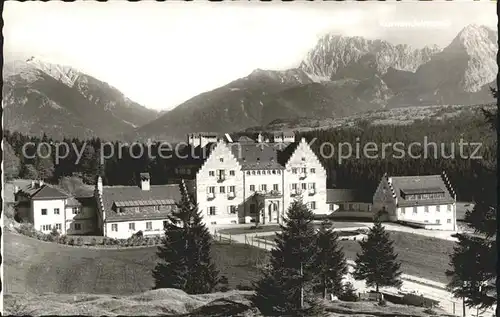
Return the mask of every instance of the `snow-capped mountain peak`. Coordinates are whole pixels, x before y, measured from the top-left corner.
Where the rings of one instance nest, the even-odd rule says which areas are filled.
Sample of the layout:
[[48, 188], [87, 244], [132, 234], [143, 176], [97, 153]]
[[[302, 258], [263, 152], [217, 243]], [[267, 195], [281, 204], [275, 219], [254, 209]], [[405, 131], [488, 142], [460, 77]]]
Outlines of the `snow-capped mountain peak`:
[[50, 63], [37, 57], [33, 56], [26, 60], [27, 64], [37, 69], [42, 71], [52, 77], [62, 82], [68, 86], [73, 88], [74, 83], [78, 78], [80, 74], [78, 71], [71, 67], [57, 64]]

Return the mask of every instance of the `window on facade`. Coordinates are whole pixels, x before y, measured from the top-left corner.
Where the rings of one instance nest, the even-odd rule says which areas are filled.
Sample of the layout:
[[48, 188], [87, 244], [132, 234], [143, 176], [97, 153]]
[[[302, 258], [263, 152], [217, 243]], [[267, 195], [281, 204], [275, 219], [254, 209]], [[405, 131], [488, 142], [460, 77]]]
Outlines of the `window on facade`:
[[334, 209], [334, 204], [332, 203], [329, 204], [329, 209], [333, 211]]
[[235, 186], [229, 186], [229, 192], [234, 193], [235, 191]]
[[450, 212], [452, 211], [452, 205], [447, 205], [447, 211]]
[[424, 212], [427, 213], [429, 212], [429, 210], [428, 206], [425, 206], [424, 208]]
[[118, 224], [112, 224], [111, 226], [111, 230], [115, 232], [119, 231], [118, 230]]
[[310, 171], [310, 173], [315, 173], [315, 168], [311, 168]]
[[215, 193], [215, 187], [213, 186], [212, 186], [208, 187], [209, 194], [210, 193]]
[[447, 219], [447, 223], [450, 224], [451, 223], [451, 219]]
[[47, 215], [47, 209], [41, 209], [41, 215]]
[[216, 207], [214, 206], [210, 206], [209, 209], [209, 215], [216, 215]]
[[61, 230], [62, 228], [62, 224], [58, 223], [59, 224], [55, 224], [56, 231], [57, 230]]
[[255, 191], [255, 185], [250, 185], [250, 191]]
[[301, 186], [302, 190], [306, 190], [307, 188], [307, 184], [306, 183], [302, 183]]
[[306, 173], [307, 169], [305, 168], [301, 168], [301, 173]]
[[436, 212], [440, 212], [440, 207], [438, 204], [436, 207]]
[[309, 183], [309, 189], [315, 189], [315, 183]]
[[316, 209], [316, 205], [315, 201], [311, 201], [313, 202], [310, 202], [310, 207], [313, 211], [314, 210]]
[[297, 174], [297, 168], [292, 168], [292, 172], [293, 174]]
[[247, 171], [246, 174], [249, 175], [251, 174], [250, 171]]
[[224, 162], [224, 159], [222, 158], [218, 159], [221, 161], [219, 162]]
[[215, 171], [209, 171], [209, 176], [213, 177], [214, 175], [215, 177]]
[[135, 223], [129, 223], [129, 230], [135, 230]]
[[232, 205], [230, 207], [229, 205], [229, 210], [230, 214], [236, 214], [237, 211], [236, 206]]
[[160, 210], [160, 206], [156, 205], [157, 206], [153, 206], [154, 211], [159, 211]]
[[428, 220], [424, 220], [424, 223], [428, 223]]
[[163, 221], [163, 227], [165, 230], [168, 226], [168, 221], [164, 220], [166, 221]]
[[230, 176], [235, 176], [235, 171], [234, 170], [230, 170]]
[[72, 214], [76, 215], [77, 214], [79, 213], [79, 208], [77, 207], [73, 207], [72, 210]]
[[417, 207], [413, 207], [413, 214], [416, 215], [417, 213]]
[[146, 222], [146, 230], [149, 231], [147, 230], [152, 230], [152, 222], [148, 221], [150, 222]]
[[400, 212], [403, 216], [405, 213], [405, 208], [401, 208], [400, 211]]
[[221, 194], [224, 194], [225, 192], [225, 186], [220, 186], [220, 188], [219, 189]]
[[274, 191], [278, 191], [279, 189], [279, 184], [273, 184], [273, 189]]
[[252, 170], [252, 175], [256, 175], [256, 171], [254, 170]]
[[440, 224], [440, 219], [437, 219], [436, 222], [436, 224]]
[[291, 188], [295, 190], [295, 188], [296, 190], [298, 186], [297, 185], [299, 184], [296, 183], [292, 183], [291, 186]]
[[[256, 171], [257, 175], [261, 175], [261, 171], [259, 170]], [[264, 173], [262, 174], [265, 174], [265, 170]]]
[[59, 215], [60, 214], [59, 209], [60, 208], [54, 208], [54, 215]]
[[41, 231], [50, 231], [51, 229], [51, 225], [42, 225], [41, 227]]
[[348, 204], [348, 208], [349, 210], [353, 210], [354, 209], [353, 204]]
[[267, 185], [265, 184], [261, 184], [261, 189], [262, 191], [266, 191], [267, 189]]
[[82, 229], [82, 225], [79, 223], [75, 223], [74, 225], [74, 229], [77, 230], [81, 230]]
[[276, 174], [276, 170], [272, 170], [272, 174], [276, 175], [274, 174]]
[[279, 170], [277, 170], [277, 174], [280, 175], [281, 175], [281, 171]]

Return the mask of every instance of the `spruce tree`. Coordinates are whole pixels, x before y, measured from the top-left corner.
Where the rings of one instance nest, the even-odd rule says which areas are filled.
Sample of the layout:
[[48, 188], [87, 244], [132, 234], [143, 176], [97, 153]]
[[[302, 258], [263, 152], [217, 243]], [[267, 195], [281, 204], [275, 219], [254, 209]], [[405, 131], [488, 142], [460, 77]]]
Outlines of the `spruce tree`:
[[271, 252], [270, 264], [264, 272], [264, 277], [255, 284], [256, 293], [252, 299], [253, 304], [265, 315], [278, 316], [288, 315], [299, 316], [314, 316], [322, 313], [322, 307], [316, 299], [313, 291], [314, 281], [314, 267], [317, 250], [316, 243], [316, 234], [313, 224], [313, 213], [305, 206], [301, 200], [297, 200], [292, 203], [287, 212], [287, 216], [281, 226], [281, 233], [276, 235], [276, 246]]
[[374, 224], [370, 229], [366, 241], [360, 241], [361, 253], [358, 253], [355, 261], [356, 265], [353, 277], [357, 280], [366, 280], [366, 284], [369, 288], [375, 286], [377, 293], [380, 287], [391, 286], [399, 288], [402, 284], [400, 277], [401, 275], [400, 264], [397, 260], [397, 255], [394, 251], [393, 242], [377, 217]]
[[198, 208], [185, 194], [177, 205], [177, 209], [173, 212], [165, 229], [165, 235], [163, 239], [163, 245], [159, 246], [157, 254], [160, 260], [153, 271], [153, 275], [155, 282], [154, 289], [165, 288], [176, 288], [181, 289], [190, 294], [198, 294], [209, 293], [213, 291], [220, 281], [218, 275], [219, 273], [211, 259], [211, 245], [212, 239], [208, 230], [202, 221]]
[[329, 292], [339, 296], [342, 294], [343, 286], [342, 281], [344, 275], [348, 272], [347, 268], [347, 264], [342, 247], [338, 244], [338, 234], [332, 229], [331, 224], [327, 219], [321, 225], [320, 229], [317, 234], [317, 254], [314, 265], [316, 280], [319, 290], [321, 290], [323, 298], [326, 299]]
[[[470, 307], [477, 306], [481, 308], [488, 308], [497, 304], [495, 279], [497, 279], [497, 259], [498, 255], [496, 235], [497, 227], [497, 196], [498, 192], [497, 169], [497, 157], [493, 155], [488, 159], [484, 159], [479, 162], [474, 162], [473, 167], [476, 177], [473, 186], [468, 186], [473, 193], [475, 204], [473, 210], [466, 212], [465, 219], [473, 233], [458, 234], [458, 241], [450, 258], [450, 269], [445, 272], [451, 279], [447, 287], [453, 292], [455, 297], [463, 298], [466, 305]], [[487, 122], [495, 133], [498, 128], [498, 112], [491, 112], [483, 110]], [[498, 99], [497, 91], [492, 89], [493, 97]]]

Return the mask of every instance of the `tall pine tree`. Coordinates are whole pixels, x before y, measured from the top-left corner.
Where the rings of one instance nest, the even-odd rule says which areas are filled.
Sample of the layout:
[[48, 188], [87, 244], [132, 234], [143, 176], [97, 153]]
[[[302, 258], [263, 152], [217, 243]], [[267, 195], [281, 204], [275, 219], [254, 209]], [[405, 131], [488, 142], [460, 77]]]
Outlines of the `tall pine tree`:
[[281, 231], [275, 239], [276, 246], [271, 252], [270, 266], [264, 271], [264, 277], [255, 284], [256, 293], [252, 300], [254, 304], [264, 315], [273, 316], [291, 315], [296, 316], [313, 316], [322, 314], [322, 307], [315, 297], [313, 288], [314, 284], [314, 267], [317, 250], [316, 243], [316, 234], [313, 224], [313, 214], [300, 199], [292, 203], [287, 212], [287, 216], [281, 226]]
[[[497, 278], [497, 259], [498, 255], [496, 235], [497, 227], [497, 208], [498, 204], [497, 197], [498, 192], [497, 169], [497, 156], [493, 155], [488, 159], [473, 163], [476, 178], [473, 185], [469, 187], [473, 193], [475, 205], [472, 211], [466, 211], [465, 221], [474, 232], [458, 234], [458, 241], [450, 258], [451, 269], [445, 272], [451, 279], [447, 287], [453, 292], [455, 297], [464, 298], [464, 303], [470, 307], [477, 306], [481, 308], [491, 307], [497, 303], [495, 282]], [[491, 112], [483, 110], [487, 122], [491, 127], [493, 131], [498, 133], [498, 112]], [[498, 100], [497, 90], [492, 89], [493, 96]], [[496, 315], [500, 315], [499, 310]]]
[[317, 246], [318, 248], [314, 266], [317, 286], [321, 291], [324, 299], [326, 299], [329, 292], [339, 296], [342, 294], [343, 288], [342, 280], [344, 275], [348, 272], [347, 264], [343, 250], [338, 241], [338, 234], [333, 230], [329, 221], [325, 220], [321, 225], [320, 229], [317, 234]]
[[154, 289], [163, 288], [176, 288], [181, 289], [190, 294], [198, 294], [209, 293], [213, 291], [220, 281], [218, 275], [219, 273], [211, 259], [211, 245], [212, 239], [208, 230], [203, 223], [197, 207], [186, 194], [177, 205], [177, 210], [173, 212], [165, 229], [165, 235], [163, 239], [163, 245], [159, 247], [157, 254], [160, 260], [153, 271], [153, 275], [155, 282]]
[[366, 241], [359, 241], [362, 251], [358, 253], [355, 261], [356, 265], [353, 277], [357, 280], [366, 280], [366, 284], [369, 288], [375, 286], [377, 292], [379, 291], [379, 287], [390, 286], [399, 288], [402, 284], [400, 277], [401, 275], [400, 264], [397, 260], [397, 255], [394, 251], [393, 242], [381, 223], [377, 218], [374, 224], [370, 229]]

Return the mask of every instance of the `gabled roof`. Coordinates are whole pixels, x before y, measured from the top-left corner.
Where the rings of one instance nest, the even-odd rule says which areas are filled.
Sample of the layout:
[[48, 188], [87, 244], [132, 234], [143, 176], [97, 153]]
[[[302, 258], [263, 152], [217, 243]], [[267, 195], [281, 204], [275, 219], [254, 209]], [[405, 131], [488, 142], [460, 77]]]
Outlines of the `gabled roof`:
[[[390, 177], [398, 203], [398, 206], [404, 207], [406, 206], [425, 205], [446, 204], [453, 203], [455, 200], [446, 185], [441, 175], [427, 175], [425, 176], [404, 176]], [[430, 191], [435, 192], [438, 190], [445, 193], [443, 198], [438, 198], [415, 200], [406, 200], [401, 196], [401, 192], [405, 193], [417, 194], [421, 193], [422, 194], [429, 193]]]
[[111, 207], [116, 203], [134, 201], [168, 200], [168, 201], [173, 203], [179, 201], [181, 198], [181, 194], [179, 184], [170, 184], [166, 185], [151, 185], [149, 190], [143, 190], [137, 186], [104, 186], [103, 189], [102, 199], [104, 211], [106, 212], [105, 221], [121, 221], [137, 219], [153, 219], [158, 217], [163, 218], [169, 213], [161, 212], [119, 213]]
[[352, 189], [340, 189], [334, 188], [336, 189], [327, 189], [327, 194], [326, 203], [342, 203], [353, 202], [372, 203], [372, 195], [366, 193], [360, 190]]
[[278, 156], [278, 160], [281, 165], [286, 166], [286, 164], [297, 148], [300, 143], [301, 142], [295, 141], [297, 142], [290, 143], [283, 148], [283, 149], [279, 151]]
[[62, 199], [66, 199], [70, 197], [70, 195], [62, 190], [55, 187], [55, 186], [44, 184], [40, 186], [29, 184], [29, 185], [21, 189], [20, 188], [20, 192], [24, 193], [27, 197], [33, 200], [45, 200]]
[[272, 145], [264, 143], [260, 144], [256, 143], [236, 143], [238, 144], [232, 143], [234, 144], [229, 144], [231, 151], [242, 167], [242, 170], [257, 169], [284, 169], [284, 167], [278, 163], [277, 151]]

